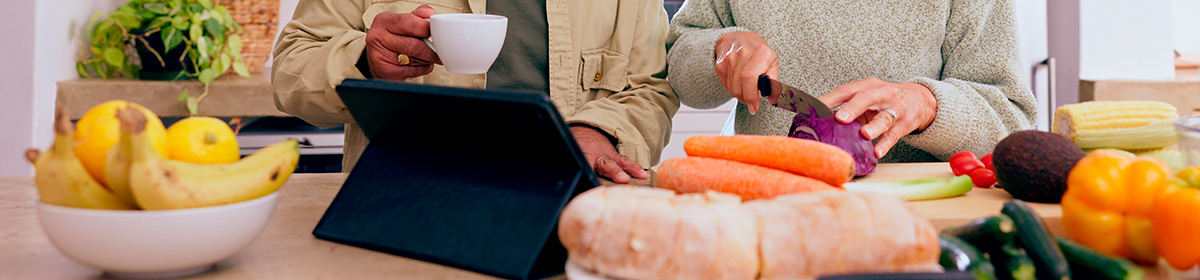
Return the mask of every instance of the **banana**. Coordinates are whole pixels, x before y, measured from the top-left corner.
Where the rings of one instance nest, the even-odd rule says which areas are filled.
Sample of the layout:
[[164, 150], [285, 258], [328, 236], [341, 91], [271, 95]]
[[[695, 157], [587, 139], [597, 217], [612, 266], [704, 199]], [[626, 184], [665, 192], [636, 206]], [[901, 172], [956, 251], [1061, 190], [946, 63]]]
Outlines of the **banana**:
[[35, 167], [35, 181], [42, 201], [49, 204], [72, 207], [103, 209], [117, 209], [121, 210], [136, 209], [133, 204], [124, 202], [111, 191], [103, 186], [88, 173], [74, 153], [73, 144], [73, 136], [74, 130], [64, 109], [60, 108], [56, 111], [55, 140], [51, 147], [44, 153], [39, 154], [36, 150], [27, 151], [27, 156]]
[[145, 117], [135, 110], [125, 109], [118, 112], [118, 118], [121, 122], [121, 130], [129, 132], [131, 149], [128, 180], [129, 187], [138, 205], [145, 210], [177, 209], [221, 205], [254, 199], [275, 192], [294, 171], [299, 159], [299, 146], [295, 140], [289, 140], [269, 146], [237, 162], [225, 164], [200, 164], [169, 160], [154, 152], [145, 131]]
[[126, 130], [121, 130], [118, 142], [109, 152], [106, 159], [105, 169], [106, 185], [115, 194], [124, 201], [132, 205], [137, 204], [129, 185], [129, 174], [133, 150], [132, 145], [132, 137], [130, 132]]

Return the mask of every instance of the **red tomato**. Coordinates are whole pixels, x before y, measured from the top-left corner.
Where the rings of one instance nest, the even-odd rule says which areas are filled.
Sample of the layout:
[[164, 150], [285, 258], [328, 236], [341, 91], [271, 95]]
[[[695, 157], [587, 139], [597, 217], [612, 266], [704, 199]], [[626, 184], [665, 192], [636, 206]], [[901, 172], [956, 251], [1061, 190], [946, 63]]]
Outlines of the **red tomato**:
[[985, 168], [989, 169], [990, 170], [995, 171], [993, 165], [992, 158], [992, 154], [990, 153], [981, 158], [980, 161], [984, 164]]
[[996, 180], [994, 172], [988, 169], [984, 168], [979, 168], [968, 174], [972, 180], [973, 184], [977, 187], [982, 188], [986, 188], [990, 187], [996, 183]]
[[969, 151], [962, 151], [955, 154], [950, 158], [948, 162], [953, 162], [959, 158], [968, 157], [972, 159], [976, 159], [978, 158], [973, 152]]
[[968, 157], [963, 157], [958, 159], [950, 161], [950, 166], [956, 177], [957, 176], [965, 174], [969, 174], [977, 169], [984, 168], [984, 166], [982, 162], [974, 158]]

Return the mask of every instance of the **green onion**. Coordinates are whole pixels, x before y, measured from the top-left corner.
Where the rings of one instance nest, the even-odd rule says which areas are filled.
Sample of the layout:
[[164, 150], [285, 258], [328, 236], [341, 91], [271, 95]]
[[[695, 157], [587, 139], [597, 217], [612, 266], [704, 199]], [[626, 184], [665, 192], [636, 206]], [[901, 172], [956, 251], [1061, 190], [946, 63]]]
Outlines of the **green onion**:
[[958, 196], [966, 193], [972, 189], [973, 185], [971, 179], [967, 174], [955, 177], [941, 177], [916, 179], [904, 181], [882, 182], [855, 182], [843, 184], [846, 190], [857, 192], [873, 192], [894, 195], [908, 201], [937, 199]]

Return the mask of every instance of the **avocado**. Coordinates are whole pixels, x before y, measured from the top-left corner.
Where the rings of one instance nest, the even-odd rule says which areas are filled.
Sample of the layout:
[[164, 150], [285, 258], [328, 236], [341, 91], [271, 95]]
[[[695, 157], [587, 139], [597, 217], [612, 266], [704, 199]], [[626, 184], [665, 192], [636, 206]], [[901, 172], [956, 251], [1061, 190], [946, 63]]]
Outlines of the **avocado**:
[[1015, 198], [1031, 202], [1050, 203], [1059, 203], [1067, 187], [1067, 178], [1074, 165], [1086, 155], [1083, 150], [1067, 139], [1054, 133], [1032, 130], [1027, 130], [1011, 134], [999, 142], [993, 152], [993, 163], [996, 179], [1003, 189]]

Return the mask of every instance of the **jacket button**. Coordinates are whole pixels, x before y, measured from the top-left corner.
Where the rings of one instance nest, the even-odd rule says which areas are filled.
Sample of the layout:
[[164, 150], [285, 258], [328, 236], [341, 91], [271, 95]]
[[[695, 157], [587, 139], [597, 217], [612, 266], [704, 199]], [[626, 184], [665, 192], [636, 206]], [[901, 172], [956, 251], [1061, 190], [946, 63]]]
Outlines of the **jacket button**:
[[594, 81], [596, 81], [596, 82], [600, 81], [602, 77], [602, 73], [601, 72], [597, 72], [594, 77]]

